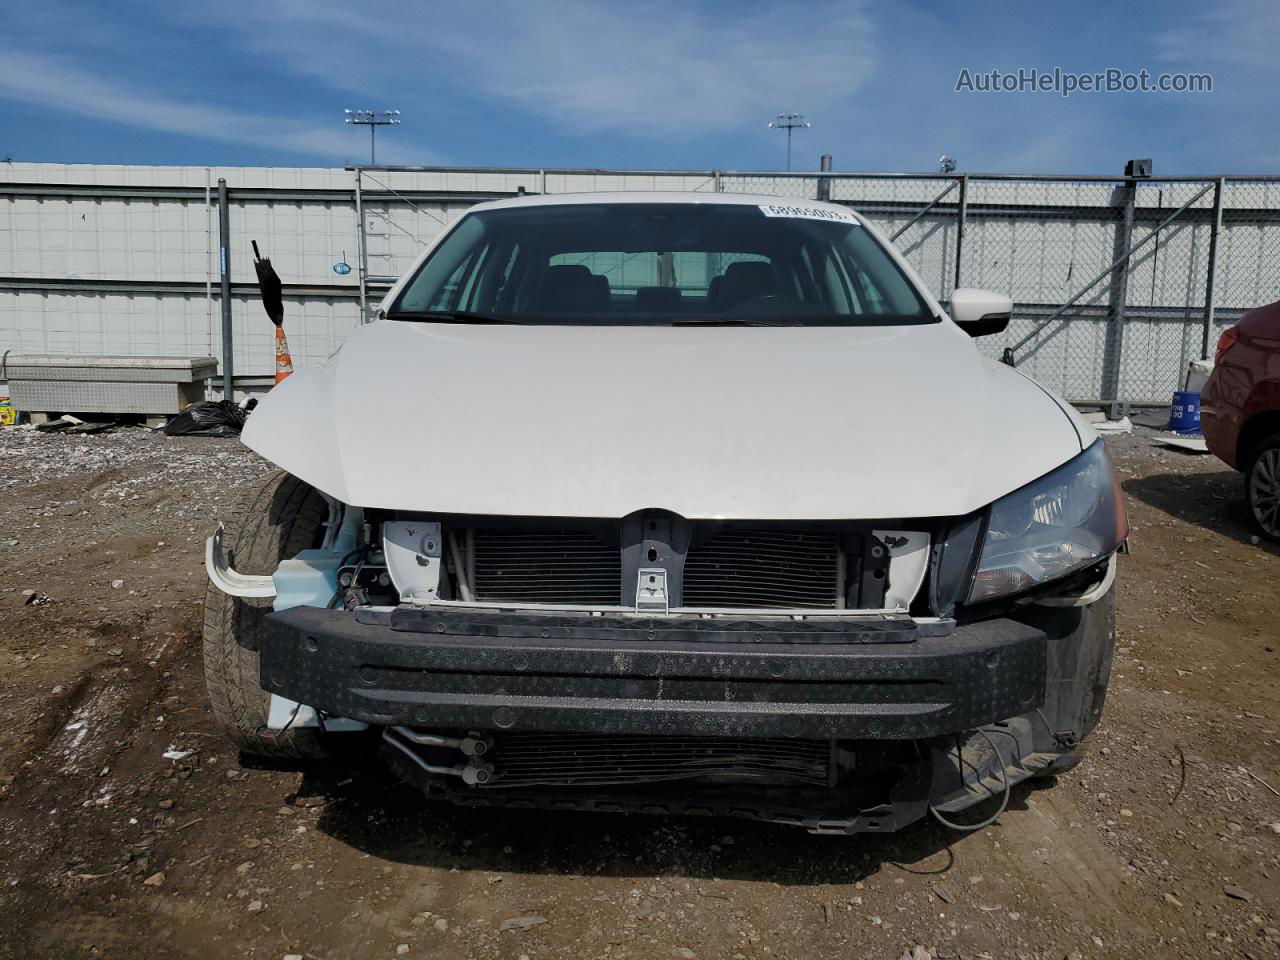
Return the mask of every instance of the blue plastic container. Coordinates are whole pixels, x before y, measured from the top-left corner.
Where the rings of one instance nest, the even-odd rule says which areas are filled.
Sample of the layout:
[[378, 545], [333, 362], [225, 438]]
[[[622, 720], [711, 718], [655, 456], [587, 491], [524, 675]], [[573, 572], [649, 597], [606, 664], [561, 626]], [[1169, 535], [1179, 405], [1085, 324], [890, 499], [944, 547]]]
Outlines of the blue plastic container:
[[1181, 434], [1201, 434], [1200, 407], [1201, 394], [1197, 391], [1175, 391], [1173, 395], [1169, 425], [1171, 431]]

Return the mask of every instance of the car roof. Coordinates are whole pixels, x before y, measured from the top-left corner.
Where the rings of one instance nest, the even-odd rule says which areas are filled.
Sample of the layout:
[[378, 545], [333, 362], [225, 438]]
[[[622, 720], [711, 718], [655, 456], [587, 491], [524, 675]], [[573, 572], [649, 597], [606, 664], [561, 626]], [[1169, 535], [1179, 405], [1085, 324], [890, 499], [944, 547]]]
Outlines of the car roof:
[[810, 208], [824, 208], [849, 213], [850, 207], [822, 201], [759, 194], [658, 191], [624, 191], [545, 194], [528, 194], [479, 204], [469, 209], [475, 211], [521, 207], [585, 204], [657, 203], [670, 204], [712, 204], [757, 206], [763, 204], [785, 204]]

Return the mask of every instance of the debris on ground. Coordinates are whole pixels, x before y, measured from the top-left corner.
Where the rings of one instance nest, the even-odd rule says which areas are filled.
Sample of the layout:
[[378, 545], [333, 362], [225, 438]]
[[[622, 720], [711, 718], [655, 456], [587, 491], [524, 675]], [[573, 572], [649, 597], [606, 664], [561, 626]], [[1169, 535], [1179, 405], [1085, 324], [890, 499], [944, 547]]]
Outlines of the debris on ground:
[[526, 930], [545, 923], [548, 921], [543, 917], [538, 915], [529, 915], [510, 918], [502, 921], [500, 925], [500, 930]]
[[42, 423], [34, 424], [34, 430], [41, 433], [48, 433], [60, 431], [65, 431], [74, 426], [82, 426], [86, 422], [71, 415], [64, 415], [56, 419], [46, 421]]
[[161, 429], [166, 436], [188, 436], [227, 437], [238, 436], [242, 430], [246, 419], [246, 411], [230, 400], [201, 401], [188, 406]]
[[1100, 434], [1129, 434], [1133, 432], [1133, 424], [1127, 415], [1117, 420], [1103, 420], [1093, 423], [1094, 429]]
[[96, 422], [87, 422], [71, 426], [65, 432], [72, 435], [89, 434], [100, 434], [113, 431], [118, 425], [115, 421], [98, 421]]
[[1204, 454], [1209, 453], [1204, 436], [1164, 436], [1155, 438], [1154, 443], [1161, 446], [1182, 450], [1191, 453]]
[[[1239, 476], [1219, 462], [1151, 444], [1157, 433], [1137, 425], [1132, 434], [1106, 436], [1128, 500], [1134, 551], [1120, 559], [1117, 647], [1103, 720], [1080, 766], [1056, 778], [1017, 785], [998, 828], [958, 837], [925, 822], [897, 834], [845, 839], [755, 822], [448, 807], [428, 801], [361, 757], [303, 767], [245, 762], [209, 716], [200, 665], [204, 541], [241, 487], [270, 468], [235, 439], [169, 437], [148, 430], [122, 429], [95, 436], [0, 429], [0, 580], [10, 585], [0, 623], [0, 960], [53, 956], [299, 960], [361, 956], [458, 958], [665, 957], [682, 948], [701, 958], [863, 957], [895, 960], [923, 945], [933, 959], [1280, 957], [1280, 807], [1275, 694], [1279, 674], [1280, 548], [1254, 543]], [[501, 930], [502, 921], [535, 916], [546, 922]], [[26, 605], [26, 592], [55, 596], [50, 605]], [[191, 755], [156, 763], [170, 749]]]

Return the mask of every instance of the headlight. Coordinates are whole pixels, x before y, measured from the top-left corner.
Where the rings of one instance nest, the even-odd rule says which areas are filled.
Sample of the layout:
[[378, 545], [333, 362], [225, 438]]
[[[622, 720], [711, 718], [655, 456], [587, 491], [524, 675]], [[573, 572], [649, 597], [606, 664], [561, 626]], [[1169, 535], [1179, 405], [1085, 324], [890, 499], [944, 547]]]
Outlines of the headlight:
[[1112, 553], [1128, 534], [1122, 495], [1106, 447], [1100, 439], [1080, 455], [1058, 469], [997, 501], [991, 508], [984, 542], [968, 600], [970, 604], [1020, 592], [1074, 572]]

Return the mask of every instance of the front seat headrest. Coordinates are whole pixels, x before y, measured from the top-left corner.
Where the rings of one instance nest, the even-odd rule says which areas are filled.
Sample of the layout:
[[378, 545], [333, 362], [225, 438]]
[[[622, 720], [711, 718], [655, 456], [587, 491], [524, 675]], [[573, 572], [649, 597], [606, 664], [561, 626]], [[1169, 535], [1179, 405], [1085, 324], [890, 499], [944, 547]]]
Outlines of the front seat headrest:
[[730, 264], [723, 275], [723, 280], [718, 290], [717, 307], [722, 310], [727, 310], [749, 299], [777, 293], [778, 286], [772, 265], [766, 262], [754, 261], [746, 261]]

